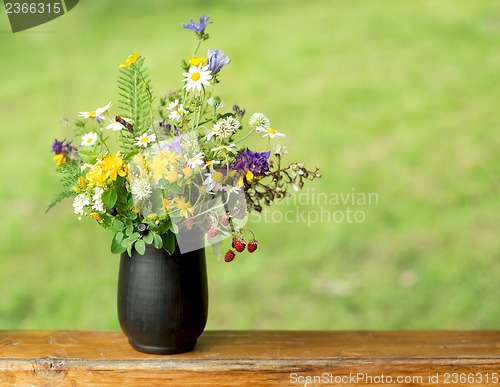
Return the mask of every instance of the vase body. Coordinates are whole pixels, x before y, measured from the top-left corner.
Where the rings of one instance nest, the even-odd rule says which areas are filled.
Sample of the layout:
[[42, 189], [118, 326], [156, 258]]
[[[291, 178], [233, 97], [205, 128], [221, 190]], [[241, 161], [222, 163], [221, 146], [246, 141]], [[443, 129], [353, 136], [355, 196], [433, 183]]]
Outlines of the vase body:
[[171, 256], [163, 249], [157, 249], [148, 244], [145, 254], [141, 256], [134, 249], [131, 257], [126, 253], [121, 254], [118, 287], [118, 314], [120, 325], [133, 348], [141, 352], [156, 354], [170, 354], [186, 352], [192, 350], [206, 323], [208, 308], [208, 293], [205, 254], [204, 248], [180, 255], [178, 248]]

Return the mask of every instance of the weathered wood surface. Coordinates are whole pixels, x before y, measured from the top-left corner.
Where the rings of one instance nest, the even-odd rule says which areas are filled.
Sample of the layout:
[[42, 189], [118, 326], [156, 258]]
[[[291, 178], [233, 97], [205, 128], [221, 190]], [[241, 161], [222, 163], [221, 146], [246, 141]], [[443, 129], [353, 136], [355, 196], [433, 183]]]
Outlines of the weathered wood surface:
[[194, 352], [179, 355], [163, 356], [142, 354], [130, 348], [122, 332], [53, 331], [0, 331], [0, 386], [167, 386], [239, 386], [244, 385], [267, 386], [319, 385], [340, 386], [356, 385], [433, 386], [468, 386], [477, 385], [500, 386], [500, 331], [208, 331], [203, 334]]

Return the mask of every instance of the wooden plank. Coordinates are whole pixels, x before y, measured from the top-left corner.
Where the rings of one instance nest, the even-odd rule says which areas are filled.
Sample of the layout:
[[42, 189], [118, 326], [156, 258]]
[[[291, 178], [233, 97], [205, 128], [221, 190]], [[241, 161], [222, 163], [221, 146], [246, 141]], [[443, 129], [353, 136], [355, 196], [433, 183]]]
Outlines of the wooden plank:
[[52, 331], [0, 331], [0, 385], [17, 386], [103, 386], [125, 385], [129, 386], [196, 385], [238, 386], [243, 385], [269, 386], [292, 385], [355, 385], [364, 386], [378, 384], [435, 386], [448, 384], [458, 386], [480, 385], [500, 387], [500, 331], [208, 331], [203, 334], [194, 351], [184, 354], [165, 356], [143, 354], [132, 350], [122, 332]]

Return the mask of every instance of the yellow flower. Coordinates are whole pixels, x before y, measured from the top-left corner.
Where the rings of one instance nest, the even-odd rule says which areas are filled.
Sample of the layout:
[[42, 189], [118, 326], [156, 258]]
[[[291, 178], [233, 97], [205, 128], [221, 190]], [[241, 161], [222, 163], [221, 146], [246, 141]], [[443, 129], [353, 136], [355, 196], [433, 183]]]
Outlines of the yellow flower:
[[59, 167], [60, 166], [66, 162], [66, 158], [62, 153], [54, 156], [53, 160], [57, 162], [57, 166]]
[[168, 210], [172, 208], [172, 203], [169, 202], [168, 199], [164, 198], [163, 197], [162, 202], [163, 208], [166, 210]]
[[182, 167], [182, 171], [184, 175], [186, 178], [190, 178], [192, 175], [193, 170], [192, 169], [188, 167], [184, 167], [183, 169]]
[[246, 174], [246, 178], [248, 182], [251, 182], [253, 180], [254, 176], [254, 175], [249, 169]]
[[181, 159], [181, 155], [175, 152], [168, 149], [167, 150], [163, 150], [159, 152], [158, 151], [158, 156], [162, 159], [166, 159], [169, 164], [174, 164], [174, 165], [178, 164], [179, 160]]
[[97, 213], [92, 213], [88, 216], [95, 219], [99, 222], [101, 222], [102, 221], [102, 217]]
[[107, 171], [104, 170], [100, 164], [101, 163], [95, 163], [90, 169], [86, 176], [87, 181], [94, 184], [100, 185], [104, 184], [107, 179], [109, 175], [108, 175]]
[[112, 181], [116, 181], [118, 175], [124, 177], [127, 175], [126, 166], [119, 152], [114, 154], [110, 154], [106, 155], [102, 161], [102, 165], [107, 172], [109, 177]]
[[158, 181], [159, 180], [167, 174], [168, 172], [167, 168], [168, 160], [164, 158], [162, 158], [158, 155], [154, 155], [152, 160], [149, 164], [149, 169], [152, 174], [154, 179]]
[[194, 210], [194, 209], [189, 201], [187, 203], [185, 198], [183, 197], [177, 197], [173, 199], [176, 205], [176, 206], [180, 211], [180, 215], [183, 217], [188, 218], [190, 214], [193, 214]]
[[197, 58], [195, 57], [191, 57], [189, 61], [189, 65], [190, 64], [193, 66], [198, 66], [205, 63], [207, 61], [208, 57]]
[[137, 52], [132, 54], [127, 58], [127, 60], [120, 64], [119, 67], [123, 68], [125, 67], [129, 67], [136, 62], [139, 56], [139, 53]]
[[78, 179], [78, 183], [80, 188], [82, 189], [86, 189], [87, 187], [85, 182], [85, 178], [84, 180], [83, 176], [80, 176]]
[[165, 177], [170, 183], [174, 183], [178, 179], [179, 175], [178, 174], [175, 170], [170, 170], [165, 176]]
[[132, 166], [138, 169], [139, 176], [142, 178], [146, 178], [147, 174], [147, 171], [146, 162], [143, 156], [140, 153], [135, 155], [132, 159]]

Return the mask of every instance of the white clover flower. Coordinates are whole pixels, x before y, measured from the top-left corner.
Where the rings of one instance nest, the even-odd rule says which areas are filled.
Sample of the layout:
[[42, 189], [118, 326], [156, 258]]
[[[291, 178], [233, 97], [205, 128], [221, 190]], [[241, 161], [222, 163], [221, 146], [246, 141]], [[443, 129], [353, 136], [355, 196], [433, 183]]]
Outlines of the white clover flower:
[[82, 136], [81, 146], [90, 146], [94, 145], [98, 138], [98, 134], [94, 132], [90, 132]]
[[207, 104], [214, 107], [215, 109], [224, 107], [225, 104], [224, 103], [219, 97], [211, 97], [207, 100]]
[[271, 127], [271, 125], [270, 121], [267, 116], [261, 113], [255, 113], [250, 117], [249, 122], [249, 126], [258, 131], [264, 131], [269, 128]]
[[233, 116], [230, 116], [225, 119], [225, 120], [227, 124], [235, 130], [239, 129], [241, 126], [241, 124], [239, 120]]
[[235, 119], [228, 121], [228, 119], [222, 119], [217, 121], [209, 131], [207, 135], [207, 140], [210, 140], [214, 136], [221, 138], [226, 138], [230, 136], [236, 132], [236, 130], [239, 126], [239, 121]]
[[133, 197], [135, 201], [141, 201], [146, 200], [150, 198], [153, 191], [151, 186], [149, 183], [146, 179], [135, 179], [131, 184], [131, 192]]

